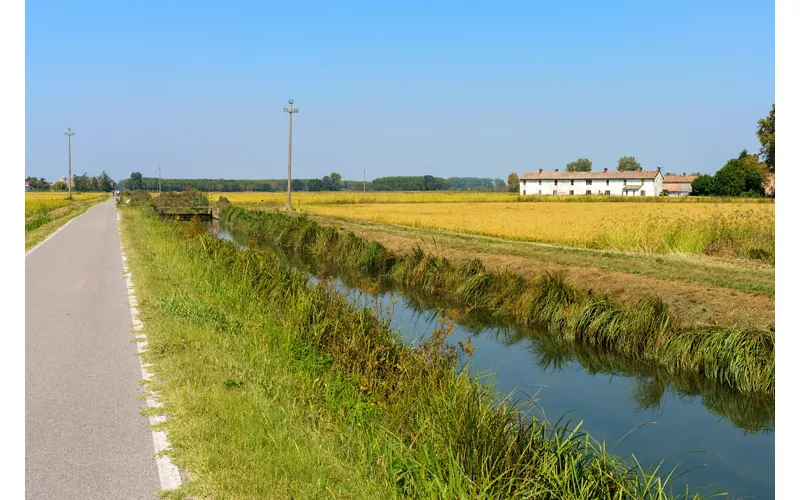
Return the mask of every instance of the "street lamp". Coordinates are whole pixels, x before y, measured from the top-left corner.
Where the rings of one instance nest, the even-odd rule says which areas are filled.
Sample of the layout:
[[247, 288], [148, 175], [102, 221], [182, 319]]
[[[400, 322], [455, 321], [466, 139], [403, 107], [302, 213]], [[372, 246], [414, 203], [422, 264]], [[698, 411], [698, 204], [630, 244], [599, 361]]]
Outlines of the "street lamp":
[[289, 129], [288, 152], [288, 168], [287, 191], [287, 209], [291, 210], [291, 167], [292, 145], [292, 115], [300, 111], [292, 106], [295, 99], [289, 99], [290, 107], [282, 109], [289, 114]]

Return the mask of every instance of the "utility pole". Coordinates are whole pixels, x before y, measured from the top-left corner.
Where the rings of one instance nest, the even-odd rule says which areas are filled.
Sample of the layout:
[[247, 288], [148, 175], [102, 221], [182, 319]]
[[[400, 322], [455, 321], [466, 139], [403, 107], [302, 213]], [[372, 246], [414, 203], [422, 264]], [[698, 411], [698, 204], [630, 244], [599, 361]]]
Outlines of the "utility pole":
[[159, 181], [158, 186], [159, 196], [161, 193], [161, 170], [160, 163], [158, 167], [159, 177]]
[[288, 99], [290, 107], [282, 109], [283, 111], [289, 113], [289, 130], [288, 153], [288, 167], [287, 190], [287, 203], [286, 205], [287, 209], [291, 210], [291, 167], [292, 145], [292, 115], [300, 111], [292, 106], [295, 99]]
[[68, 196], [71, 200], [71, 186], [72, 182], [71, 169], [71, 136], [76, 135], [71, 132], [71, 128], [68, 127], [64, 135], [68, 136], [68, 175], [67, 179], [68, 191]]
[[366, 191], [366, 180], [365, 173], [365, 169], [364, 167], [363, 176], [363, 192], [365, 195]]

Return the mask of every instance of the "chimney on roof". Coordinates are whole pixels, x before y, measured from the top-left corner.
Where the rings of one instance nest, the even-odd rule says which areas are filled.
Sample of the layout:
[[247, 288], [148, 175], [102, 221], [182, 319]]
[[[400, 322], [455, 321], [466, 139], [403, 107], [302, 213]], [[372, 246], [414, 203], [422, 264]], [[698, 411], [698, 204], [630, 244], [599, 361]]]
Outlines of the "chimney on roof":
[[604, 168], [603, 173], [607, 173], [608, 169], [609, 168]]
[[657, 167], [657, 172], [660, 172], [661, 171], [661, 167]]
[[637, 171], [642, 171], [642, 167], [640, 165], [637, 169]]
[[542, 173], [543, 171], [543, 170], [541, 167], [539, 170], [539, 173]]
[[681, 176], [684, 176], [685, 178], [686, 174], [685, 172], [681, 174], [683, 175]]

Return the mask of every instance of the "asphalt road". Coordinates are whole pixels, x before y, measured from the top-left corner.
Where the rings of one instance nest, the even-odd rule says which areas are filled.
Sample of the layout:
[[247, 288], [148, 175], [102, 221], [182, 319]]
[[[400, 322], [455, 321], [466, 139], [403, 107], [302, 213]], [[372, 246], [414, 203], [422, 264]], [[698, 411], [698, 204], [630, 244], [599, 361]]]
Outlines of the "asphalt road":
[[112, 200], [96, 205], [26, 256], [25, 320], [26, 324], [25, 436], [26, 499], [155, 499], [160, 486], [148, 418], [140, 415], [147, 403], [136, 398], [145, 392], [139, 384], [142, 374], [132, 330], [132, 323], [117, 234], [117, 214]]

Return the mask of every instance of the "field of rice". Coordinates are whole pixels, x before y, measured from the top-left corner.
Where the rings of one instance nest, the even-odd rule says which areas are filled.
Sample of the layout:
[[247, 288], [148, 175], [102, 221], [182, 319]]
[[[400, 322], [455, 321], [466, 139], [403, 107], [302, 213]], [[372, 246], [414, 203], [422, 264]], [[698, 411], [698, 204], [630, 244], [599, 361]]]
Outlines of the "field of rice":
[[755, 259], [774, 263], [775, 219], [774, 204], [730, 203], [630, 203], [608, 202], [582, 203], [450, 203], [308, 204], [300, 209], [310, 213], [361, 220], [498, 237], [523, 241], [532, 241], [582, 247], [651, 253], [676, 253], [705, 254]]
[[[774, 200], [763, 198], [718, 198], [696, 197], [634, 197], [630, 198], [599, 196], [522, 196], [512, 193], [505, 193], [452, 191], [445, 192], [292, 192], [292, 203], [294, 207], [302, 210], [305, 206], [314, 205], [381, 204], [390, 203], [490, 203], [515, 202], [538, 203], [542, 202], [605, 203], [622, 203], [627, 204], [638, 203], [657, 204], [732, 203], [746, 204], [761, 203], [773, 204]], [[286, 204], [286, 192], [211, 192], [206, 194], [212, 202], [217, 200], [220, 196], [224, 196], [233, 204], [249, 206], [274, 206]]]
[[[39, 192], [34, 191], [25, 193], [25, 219], [42, 212], [42, 206], [46, 212], [67, 206], [72, 202], [67, 199], [67, 193], [63, 192]], [[72, 193], [73, 201], [90, 200], [100, 197], [107, 196], [107, 193]]]

